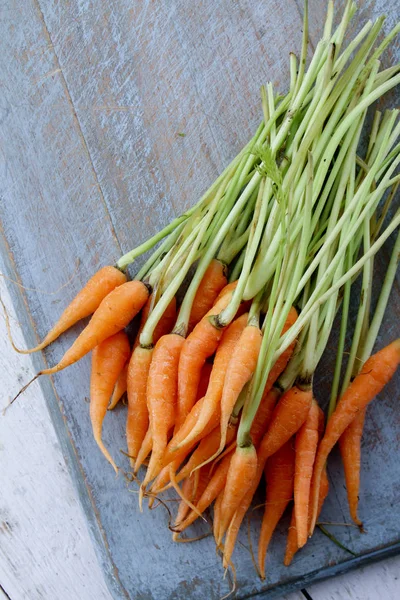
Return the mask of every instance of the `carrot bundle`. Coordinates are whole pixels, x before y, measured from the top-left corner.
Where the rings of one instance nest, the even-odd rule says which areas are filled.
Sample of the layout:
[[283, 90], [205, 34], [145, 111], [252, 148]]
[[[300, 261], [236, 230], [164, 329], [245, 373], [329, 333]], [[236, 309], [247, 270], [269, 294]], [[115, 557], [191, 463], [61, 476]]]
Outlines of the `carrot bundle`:
[[[117, 467], [101, 436], [106, 413], [127, 393], [126, 443], [133, 479], [140, 485], [140, 506], [147, 497], [151, 506], [157, 497], [172, 487], [180, 499], [173, 529], [174, 541], [188, 541], [179, 537], [213, 505], [213, 534], [225, 568], [232, 566], [237, 537], [264, 474], [266, 481], [266, 504], [259, 537], [258, 571], [264, 579], [266, 552], [277, 525], [290, 501], [294, 500], [284, 562], [287, 566], [312, 533], [328, 492], [327, 463], [332, 448], [338, 441], [343, 459], [351, 520], [362, 527], [358, 513], [361, 460], [361, 439], [367, 406], [393, 376], [400, 361], [400, 338], [372, 355], [396, 273], [400, 251], [400, 233], [397, 237], [373, 316], [371, 296], [374, 276], [374, 257], [400, 224], [400, 211], [392, 208], [400, 182], [400, 111], [375, 112], [366, 152], [358, 155], [369, 107], [400, 82], [398, 65], [381, 71], [380, 57], [400, 30], [397, 25], [377, 46], [383, 19], [367, 24], [346, 47], [344, 41], [355, 7], [348, 1], [338, 27], [333, 31], [333, 3], [329, 3], [323, 38], [308, 62], [308, 17], [306, 11], [299, 67], [294, 53], [290, 59], [290, 86], [285, 96], [278, 95], [270, 82], [261, 92], [263, 121], [249, 142], [194, 206], [148, 240], [93, 275], [40, 344], [26, 353], [44, 349], [78, 321], [91, 315], [91, 320], [56, 365], [44, 369], [36, 376], [57, 374], [92, 352], [90, 415], [95, 442], [116, 471]], [[326, 427], [324, 413], [314, 397], [314, 382], [338, 313], [342, 317]], [[362, 278], [358, 312], [348, 354], [346, 346], [352, 283], [360, 273]], [[144, 253], [149, 254], [133, 280], [128, 280], [125, 269]], [[137, 337], [130, 341], [131, 321], [140, 319]], [[349, 355], [342, 378], [343, 355]]]

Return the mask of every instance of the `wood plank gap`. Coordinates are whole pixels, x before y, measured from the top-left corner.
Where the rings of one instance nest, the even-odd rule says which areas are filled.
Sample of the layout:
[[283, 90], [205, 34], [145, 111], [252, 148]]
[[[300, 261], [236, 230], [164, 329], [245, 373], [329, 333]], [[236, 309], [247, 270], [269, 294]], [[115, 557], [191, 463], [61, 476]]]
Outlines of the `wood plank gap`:
[[34, 0], [41, 20], [42, 22], [44, 31], [54, 55], [57, 66], [57, 70], [60, 74], [65, 91], [67, 100], [70, 105], [74, 120], [77, 126], [78, 134], [80, 138], [85, 152], [86, 152], [94, 177], [99, 193], [109, 219], [112, 234], [118, 246], [120, 253], [123, 254], [121, 243], [116, 232], [116, 228], [110, 212], [108, 208], [100, 182], [95, 169], [93, 160], [77, 114], [67, 82], [58, 56], [45, 19], [39, 0]]
[[11, 600], [11, 598], [2, 585], [0, 583], [0, 592], [1, 596], [4, 596], [5, 600]]

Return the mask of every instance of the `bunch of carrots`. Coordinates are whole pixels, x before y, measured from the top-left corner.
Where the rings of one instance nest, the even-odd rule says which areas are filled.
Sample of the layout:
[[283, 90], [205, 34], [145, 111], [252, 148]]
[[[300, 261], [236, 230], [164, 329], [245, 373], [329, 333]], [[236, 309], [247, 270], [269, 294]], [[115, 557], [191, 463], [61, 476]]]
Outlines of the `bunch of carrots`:
[[[376, 111], [369, 132], [369, 141], [361, 158], [359, 147], [369, 106], [400, 83], [400, 65], [381, 70], [380, 57], [400, 30], [398, 25], [377, 45], [384, 19], [367, 23], [345, 48], [343, 41], [357, 7], [349, 0], [337, 28], [333, 28], [333, 3], [329, 2], [323, 35], [306, 70], [308, 38], [307, 2], [300, 59], [290, 54], [290, 88], [283, 97], [276, 94], [271, 83], [262, 89], [263, 120], [254, 136], [196, 204], [145, 243], [120, 258], [115, 266], [105, 266], [90, 279], [40, 345], [26, 352], [42, 350], [80, 320], [92, 315], [88, 324], [58, 364], [36, 375], [55, 374], [91, 352], [90, 415], [95, 439], [101, 451], [118, 473], [118, 466], [101, 439], [104, 416], [127, 394], [126, 444], [131, 469], [140, 486], [139, 503], [150, 503], [172, 487], [181, 499], [172, 529], [174, 541], [213, 504], [213, 533], [225, 567], [230, 567], [238, 532], [264, 474], [266, 490], [265, 510], [260, 531], [257, 563], [260, 576], [265, 578], [265, 559], [270, 539], [285, 509], [294, 500], [285, 558], [286, 566], [312, 534], [329, 488], [325, 463], [338, 441], [344, 465], [351, 519], [359, 526], [360, 444], [366, 408], [394, 374], [400, 361], [400, 338], [372, 355], [396, 273], [400, 244], [398, 233], [375, 311], [371, 310], [374, 256], [400, 224], [400, 209], [394, 205], [400, 180], [399, 110]], [[342, 319], [327, 420], [313, 392], [314, 373], [325, 349], [336, 317]], [[343, 365], [351, 295], [358, 297], [359, 308], [347, 364]], [[128, 282], [127, 267], [146, 252], [146, 260], [134, 279]], [[133, 344], [124, 330], [139, 313], [140, 326]], [[353, 284], [360, 275], [361, 293]]]

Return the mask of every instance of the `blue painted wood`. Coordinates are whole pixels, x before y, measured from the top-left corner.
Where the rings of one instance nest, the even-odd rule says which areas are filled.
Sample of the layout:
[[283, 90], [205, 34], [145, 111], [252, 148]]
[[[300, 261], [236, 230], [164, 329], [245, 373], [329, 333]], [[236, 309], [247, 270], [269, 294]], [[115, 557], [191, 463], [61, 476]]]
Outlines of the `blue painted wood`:
[[[10, 287], [30, 345], [41, 338], [82, 284], [98, 266], [109, 263], [191, 204], [245, 143], [260, 120], [259, 86], [271, 78], [281, 90], [288, 84], [288, 52], [299, 47], [301, 22], [295, 2], [208, 2], [188, 3], [181, 0], [159, 3], [124, 0], [93, 3], [88, 0], [9, 2], [9, 10], [3, 11], [4, 51], [0, 54], [1, 98], [1, 140], [3, 140], [0, 185], [1, 248], [9, 275], [30, 289], [55, 290], [73, 274], [77, 257], [81, 262], [77, 276], [58, 294], [51, 296]], [[173, 545], [166, 527], [168, 519], [163, 507], [139, 515], [135, 493], [129, 493], [122, 476], [117, 481], [92, 440], [85, 398], [88, 394], [89, 358], [43, 383], [50, 411], [90, 523], [98, 552], [115, 598], [216, 600], [229, 591], [229, 581], [224, 580], [211, 538], [192, 545]], [[363, 535], [351, 527], [331, 529], [340, 540], [361, 557], [354, 561], [318, 532], [288, 570], [282, 565], [288, 520], [281, 522], [267, 559], [267, 583], [261, 584], [255, 575], [244, 529], [234, 557], [237, 568], [237, 599], [268, 592], [268, 597], [399, 550], [400, 420], [397, 402], [400, 379], [396, 377], [369, 410], [363, 444], [363, 469], [360, 511], [368, 533]], [[339, 456], [334, 455], [329, 468], [332, 491], [323, 510], [323, 518], [337, 523], [349, 519]], [[125, 410], [121, 407], [105, 421], [105, 441], [116, 456], [124, 446]], [[378, 346], [399, 335], [400, 304], [397, 284]], [[77, 327], [35, 361], [38, 366], [56, 363], [82, 326]], [[366, 3], [361, 10], [361, 22], [387, 8], [390, 22], [396, 19], [396, 1]], [[320, 368], [318, 399], [326, 404], [332, 365], [327, 355]], [[311, 20], [315, 28], [314, 44], [323, 21], [322, 3], [311, 1]], [[377, 259], [378, 280], [383, 278], [389, 247]], [[261, 515], [256, 511], [250, 525], [255, 542]], [[397, 45], [385, 61], [400, 55]], [[204, 532], [204, 525], [195, 525], [193, 535]], [[121, 454], [120, 463], [128, 466]]]

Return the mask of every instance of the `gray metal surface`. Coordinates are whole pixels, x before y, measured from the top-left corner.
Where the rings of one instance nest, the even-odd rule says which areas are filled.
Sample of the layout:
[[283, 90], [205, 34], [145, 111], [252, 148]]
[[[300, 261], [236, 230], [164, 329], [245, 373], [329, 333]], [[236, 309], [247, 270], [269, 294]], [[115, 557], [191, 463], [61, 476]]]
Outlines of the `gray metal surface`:
[[[282, 90], [288, 85], [288, 51], [300, 49], [301, 14], [295, 2], [205, 1], [195, 3], [175, 0], [166, 2], [67, 0], [9, 0], [1, 7], [0, 98], [0, 241], [6, 274], [26, 287], [9, 285], [30, 346], [42, 338], [63, 308], [92, 273], [102, 264], [110, 264], [193, 202], [249, 138], [261, 118], [259, 86], [271, 79]], [[230, 590], [210, 537], [192, 545], [173, 544], [167, 529], [168, 516], [162, 507], [140, 515], [135, 494], [129, 493], [122, 477], [116, 479], [92, 440], [86, 398], [89, 388], [89, 357], [50, 380], [43, 380], [48, 406], [82, 500], [104, 570], [116, 598], [181, 600], [218, 599]], [[289, 568], [282, 565], [288, 517], [280, 524], [267, 558], [267, 583], [260, 583], [254, 571], [244, 529], [234, 556], [237, 572], [237, 598], [278, 593], [345, 570], [352, 566], [399, 550], [400, 537], [400, 413], [398, 403], [400, 380], [398, 374], [368, 410], [364, 439], [360, 512], [368, 533], [349, 527], [331, 528], [337, 537], [360, 557], [354, 560], [318, 532]], [[332, 522], [349, 521], [343, 475], [335, 452], [329, 465], [331, 491], [321, 517]], [[120, 408], [106, 419], [104, 437], [115, 456], [124, 445], [125, 409]], [[387, 10], [388, 28], [400, 17], [396, 0], [364, 2], [355, 21], [362, 22]], [[400, 334], [398, 280], [379, 341], [379, 347]], [[81, 329], [79, 325], [36, 360], [37, 367], [55, 363]], [[332, 357], [327, 353], [320, 370], [317, 396], [322, 405], [326, 404], [332, 372]], [[325, 2], [311, 1], [312, 45], [317, 41], [323, 22]], [[382, 280], [391, 244], [377, 257], [377, 276]], [[71, 283], [53, 296], [32, 290], [56, 290], [74, 274], [77, 259], [80, 267]], [[255, 543], [261, 515], [256, 511], [250, 525]], [[398, 44], [385, 57], [385, 65], [400, 57]], [[192, 529], [194, 536], [205, 528], [200, 524]], [[388, 104], [396, 105], [393, 93]]]

